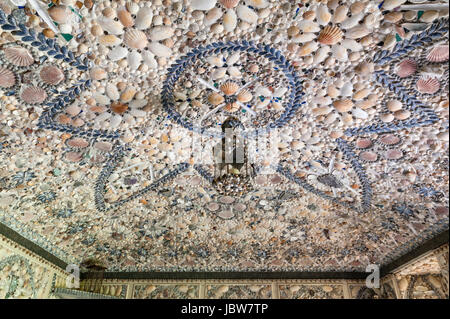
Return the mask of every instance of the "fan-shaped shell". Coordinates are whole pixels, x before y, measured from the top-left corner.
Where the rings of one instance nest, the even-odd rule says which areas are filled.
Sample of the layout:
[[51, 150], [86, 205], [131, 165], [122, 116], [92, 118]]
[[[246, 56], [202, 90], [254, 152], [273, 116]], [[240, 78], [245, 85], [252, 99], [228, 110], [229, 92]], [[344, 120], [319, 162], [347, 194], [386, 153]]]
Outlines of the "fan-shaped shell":
[[47, 94], [45, 90], [39, 87], [31, 86], [24, 88], [20, 95], [21, 99], [25, 102], [29, 104], [38, 104], [43, 102], [47, 98]]
[[349, 112], [352, 108], [354, 104], [351, 99], [345, 99], [341, 100], [338, 100], [333, 102], [333, 105], [337, 111], [342, 112]]
[[242, 103], [246, 103], [251, 101], [253, 97], [253, 96], [249, 91], [244, 89], [237, 95], [237, 100]]
[[213, 105], [218, 105], [224, 102], [225, 100], [223, 96], [215, 92], [208, 96], [208, 102], [212, 104]]
[[66, 142], [68, 146], [75, 148], [85, 148], [89, 146], [89, 142], [82, 138], [77, 137], [69, 139], [67, 142]]
[[124, 36], [124, 42], [128, 47], [136, 49], [142, 49], [146, 47], [148, 42], [147, 37], [145, 33], [139, 30], [132, 29], [132, 30], [126, 32]]
[[0, 67], [0, 87], [7, 88], [14, 86], [16, 82], [16, 80], [15, 76], [13, 72], [5, 68]]
[[449, 46], [447, 45], [437, 45], [431, 49], [426, 58], [428, 61], [433, 62], [443, 62], [448, 60], [449, 58]]
[[436, 93], [439, 89], [440, 88], [440, 84], [438, 80], [436, 78], [432, 77], [422, 77], [417, 81], [416, 86], [417, 84], [417, 89], [420, 93], [427, 94], [432, 94]]
[[319, 35], [318, 40], [321, 43], [327, 45], [332, 45], [337, 43], [341, 40], [343, 36], [343, 32], [338, 27], [334, 26], [326, 26]]
[[240, 106], [235, 102], [231, 103], [228, 103], [224, 108], [225, 111], [232, 113], [238, 111], [240, 108]]
[[44, 83], [52, 85], [56, 85], [63, 81], [65, 77], [64, 73], [61, 69], [56, 66], [52, 65], [48, 66], [44, 66], [40, 71], [39, 75], [41, 79]]
[[220, 2], [225, 8], [229, 9], [233, 8], [237, 6], [240, 0], [220, 0]]
[[227, 82], [222, 85], [221, 85], [220, 89], [225, 95], [230, 96], [236, 93], [239, 88], [239, 85], [234, 82], [228, 81], [230, 82]]
[[11, 63], [15, 65], [20, 67], [29, 66], [33, 64], [34, 63], [34, 59], [30, 52], [25, 48], [20, 47], [16, 46], [18, 47], [8, 47], [4, 49], [4, 54], [6, 59]]
[[397, 68], [396, 73], [399, 77], [404, 78], [405, 78], [415, 73], [417, 69], [417, 64], [414, 60], [410, 59], [405, 59], [397, 65]]

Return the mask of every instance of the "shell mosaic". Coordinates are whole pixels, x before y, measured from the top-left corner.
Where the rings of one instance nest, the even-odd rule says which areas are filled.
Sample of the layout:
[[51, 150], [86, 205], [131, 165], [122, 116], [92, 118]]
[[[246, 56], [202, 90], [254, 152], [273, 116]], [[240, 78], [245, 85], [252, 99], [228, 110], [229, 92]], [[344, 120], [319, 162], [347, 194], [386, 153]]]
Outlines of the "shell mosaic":
[[[448, 228], [448, 8], [426, 9], [431, 4], [400, 1], [217, 1], [203, 0], [78, 2], [67, 0], [50, 7], [48, 19], [56, 22], [54, 31], [32, 8], [0, 8], [0, 104], [2, 109], [0, 132], [0, 221], [64, 260], [76, 263], [91, 256], [102, 260], [111, 271], [242, 271], [253, 270], [364, 271], [366, 263], [387, 263]], [[193, 149], [196, 140], [211, 148], [223, 138], [222, 124], [230, 117], [237, 118], [240, 137], [248, 143], [259, 138], [279, 135], [274, 150], [263, 153], [261, 144], [253, 154], [259, 161], [252, 167], [251, 186], [242, 194], [220, 193], [215, 185], [214, 154]], [[149, 292], [143, 286], [142, 299], [175, 294], [173, 288]], [[286, 289], [286, 296], [308, 296], [309, 291]], [[312, 293], [322, 296], [320, 288]]]

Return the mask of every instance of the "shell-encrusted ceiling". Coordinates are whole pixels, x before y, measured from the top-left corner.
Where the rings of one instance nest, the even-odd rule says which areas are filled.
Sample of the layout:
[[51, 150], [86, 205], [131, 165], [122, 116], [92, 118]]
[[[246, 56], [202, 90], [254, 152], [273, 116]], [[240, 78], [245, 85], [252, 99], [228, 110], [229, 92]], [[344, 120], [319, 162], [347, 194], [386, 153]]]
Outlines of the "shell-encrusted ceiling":
[[[448, 96], [448, 2], [416, 0], [354, 1], [195, 0], [111, 1], [77, 0], [31, 1], [23, 8], [18, 0], [0, 2], [0, 221], [65, 261], [76, 263], [92, 257], [104, 263], [109, 271], [139, 271], [364, 271], [369, 263], [384, 264], [404, 254], [423, 242], [448, 228], [449, 101]], [[246, 174], [234, 172], [219, 182], [214, 178], [218, 168], [213, 149], [223, 140], [228, 123], [236, 130], [246, 147]]]

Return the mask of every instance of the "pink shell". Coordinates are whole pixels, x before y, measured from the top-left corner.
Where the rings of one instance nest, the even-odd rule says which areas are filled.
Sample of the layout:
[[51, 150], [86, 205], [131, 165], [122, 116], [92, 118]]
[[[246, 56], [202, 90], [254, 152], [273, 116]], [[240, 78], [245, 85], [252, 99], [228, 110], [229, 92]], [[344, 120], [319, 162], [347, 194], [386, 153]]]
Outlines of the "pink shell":
[[440, 84], [438, 80], [436, 78], [432, 77], [422, 77], [417, 81], [416, 86], [417, 84], [417, 89], [420, 93], [427, 94], [432, 94], [436, 93], [439, 89], [440, 88]]
[[359, 154], [360, 159], [367, 162], [373, 162], [377, 161], [378, 157], [378, 155], [376, 153], [368, 151], [364, 151]]
[[391, 149], [393, 150], [389, 150], [384, 153], [385, 158], [389, 160], [397, 160], [403, 157], [403, 152], [401, 150], [395, 149]]
[[426, 58], [428, 61], [433, 62], [443, 62], [448, 60], [449, 58], [449, 45], [437, 45], [431, 49]]
[[55, 66], [43, 66], [39, 74], [40, 77], [43, 82], [50, 85], [56, 85], [63, 81], [65, 77], [63, 71], [59, 68]]
[[34, 59], [30, 52], [26, 49], [18, 46], [16, 47], [8, 47], [4, 49], [4, 54], [6, 59], [11, 63], [17, 66], [23, 67], [32, 65], [34, 63]]
[[367, 138], [361, 138], [356, 141], [356, 147], [360, 149], [365, 149], [370, 148], [373, 144], [371, 139]]
[[103, 142], [99, 141], [101, 142], [96, 142], [94, 145], [94, 147], [101, 151], [108, 152], [112, 150], [112, 144], [108, 142]]
[[234, 198], [230, 196], [221, 196], [223, 197], [219, 198], [219, 201], [224, 204], [230, 204], [234, 202]]
[[395, 145], [399, 143], [400, 143], [401, 139], [398, 137], [394, 135], [390, 134], [382, 136], [379, 140], [379, 142], [385, 145]]
[[409, 76], [415, 73], [417, 69], [417, 64], [414, 60], [410, 59], [405, 59], [397, 65], [397, 68], [396, 73], [400, 78], [404, 78]]
[[0, 67], [0, 87], [7, 88], [9, 88], [15, 85], [16, 81], [16, 80], [15, 76], [13, 72], [5, 68]]
[[71, 138], [71, 139], [67, 141], [67, 145], [71, 147], [78, 148], [85, 148], [89, 146], [89, 142], [83, 138], [75, 137], [76, 138]]
[[39, 104], [43, 102], [44, 102], [47, 97], [47, 94], [45, 90], [39, 87], [31, 86], [24, 88], [20, 95], [21, 99], [25, 102], [29, 104]]
[[81, 152], [66, 152], [64, 156], [65, 159], [71, 162], [79, 162], [81, 161], [83, 157]]

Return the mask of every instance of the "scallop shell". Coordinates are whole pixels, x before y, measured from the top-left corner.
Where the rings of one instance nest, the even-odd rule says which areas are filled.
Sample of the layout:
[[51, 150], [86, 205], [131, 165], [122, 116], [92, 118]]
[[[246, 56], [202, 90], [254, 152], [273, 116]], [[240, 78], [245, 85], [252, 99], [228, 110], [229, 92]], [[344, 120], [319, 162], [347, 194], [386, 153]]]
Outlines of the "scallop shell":
[[83, 138], [75, 137], [76, 138], [72, 138], [68, 140], [67, 140], [66, 144], [71, 147], [76, 148], [85, 148], [89, 146], [89, 142]]
[[21, 99], [25, 102], [29, 104], [39, 104], [43, 102], [47, 98], [47, 94], [45, 90], [39, 87], [31, 86], [24, 88], [20, 95]]
[[125, 28], [126, 27], [132, 27], [135, 23], [135, 22], [130, 12], [129, 13], [126, 9], [122, 9], [117, 12], [117, 15], [119, 19], [119, 20]]
[[224, 108], [224, 110], [228, 112], [233, 113], [239, 110], [240, 108], [239, 104], [238, 104], [235, 102], [231, 103], [228, 103]]
[[253, 95], [248, 90], [244, 89], [237, 95], [237, 100], [242, 103], [247, 103], [251, 101], [253, 97]]
[[223, 96], [215, 92], [208, 96], [208, 102], [215, 106], [220, 104], [224, 102], [225, 100]]
[[417, 68], [417, 64], [414, 60], [410, 59], [405, 59], [397, 65], [396, 69], [396, 73], [400, 78], [404, 78], [408, 77], [416, 72]]
[[229, 81], [221, 85], [220, 89], [225, 95], [230, 96], [236, 93], [239, 88], [239, 85], [234, 82]]
[[360, 159], [365, 162], [373, 162], [377, 161], [378, 157], [377, 153], [369, 151], [364, 151], [359, 154]]
[[229, 9], [233, 8], [237, 6], [240, 0], [220, 0], [220, 2], [225, 8]]
[[7, 88], [9, 88], [15, 85], [16, 81], [16, 80], [15, 76], [13, 72], [5, 68], [0, 67], [0, 87]]
[[29, 66], [33, 64], [34, 63], [34, 59], [30, 52], [26, 49], [22, 47], [17, 46], [15, 47], [8, 47], [4, 49], [4, 54], [6, 59], [11, 63], [17, 66], [22, 67]]
[[64, 80], [65, 76], [63, 71], [58, 67], [53, 65], [49, 65], [51, 66], [45, 66], [40, 70], [39, 75], [42, 81], [47, 84], [52, 85], [56, 85], [60, 83]]
[[113, 102], [110, 107], [113, 112], [119, 114], [125, 113], [128, 109], [128, 105], [120, 102]]
[[448, 60], [449, 58], [449, 46], [447, 45], [438, 45], [434, 47], [433, 47], [427, 55], [426, 59], [431, 62], [443, 62]]
[[139, 30], [144, 30], [150, 27], [152, 23], [153, 15], [152, 9], [148, 7], [142, 7], [137, 14], [135, 23], [135, 27]]
[[148, 42], [147, 37], [145, 33], [139, 30], [132, 29], [132, 30], [126, 32], [124, 36], [124, 42], [128, 47], [136, 49], [142, 49], [146, 47]]
[[348, 112], [351, 110], [354, 104], [352, 100], [348, 99], [344, 99], [342, 100], [338, 100], [333, 102], [333, 105], [337, 111], [342, 112], [340, 113]]
[[319, 35], [318, 40], [320, 43], [328, 45], [333, 45], [337, 43], [341, 40], [343, 36], [343, 32], [338, 27], [334, 26], [326, 26]]
[[440, 84], [438, 80], [436, 78], [432, 77], [421, 77], [416, 83], [418, 91], [423, 94], [432, 94], [436, 93], [439, 89], [440, 88]]

